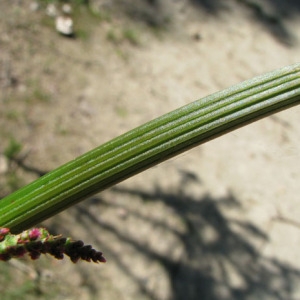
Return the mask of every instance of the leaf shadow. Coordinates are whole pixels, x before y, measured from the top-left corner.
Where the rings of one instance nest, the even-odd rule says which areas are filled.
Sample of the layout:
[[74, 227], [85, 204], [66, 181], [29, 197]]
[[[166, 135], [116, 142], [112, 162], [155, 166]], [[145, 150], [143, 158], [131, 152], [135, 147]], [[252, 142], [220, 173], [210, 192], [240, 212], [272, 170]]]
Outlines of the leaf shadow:
[[[291, 299], [295, 283], [300, 281], [300, 271], [276, 259], [265, 257], [257, 244], [263, 245], [268, 242], [268, 233], [262, 230], [250, 222], [227, 216], [226, 210], [232, 208], [242, 211], [241, 202], [233, 195], [229, 193], [226, 197], [213, 197], [209, 194], [199, 197], [190, 195], [186, 187], [191, 183], [201, 185], [200, 180], [195, 175], [183, 172], [183, 185], [173, 190], [165, 189], [158, 185], [150, 193], [137, 188], [130, 188], [120, 185], [111, 189], [109, 194], [113, 201], [108, 200], [101, 196], [96, 196], [70, 209], [71, 215], [78, 225], [85, 229], [95, 244], [109, 257], [107, 261], [114, 263], [120, 271], [129, 280], [138, 286], [139, 293], [148, 299], [170, 299], [174, 300], [189, 299], [235, 299], [239, 300], [258, 299]], [[141, 261], [146, 261], [151, 266], [159, 265], [161, 272], [167, 279], [170, 289], [168, 297], [164, 297], [149, 282], [158, 274], [152, 272], [151, 267], [136, 272], [135, 267]], [[170, 217], [170, 213], [182, 221], [184, 230], [176, 227], [166, 221]], [[147, 206], [151, 207], [158, 204], [159, 210], [165, 214], [165, 218], [157, 218], [157, 213], [150, 208], [151, 212], [146, 214]], [[107, 210], [114, 212], [115, 219], [102, 219], [101, 213]], [[144, 211], [130, 205], [128, 198], [137, 201], [139, 207], [146, 207]], [[157, 242], [149, 242], [156, 234], [161, 244], [165, 245], [163, 252]], [[118, 217], [119, 209], [126, 210], [126, 217]], [[126, 198], [124, 202], [114, 202], [113, 197]], [[62, 226], [62, 221], [53, 222], [54, 228]], [[183, 250], [178, 255], [173, 255], [177, 247]], [[129, 226], [133, 226], [136, 232], [144, 232], [139, 235], [132, 232]], [[66, 231], [70, 229], [70, 225], [64, 222]], [[150, 227], [150, 231], [145, 232], [143, 226]]]
[[[299, 1], [293, 0], [281, 1], [263, 0], [259, 1], [253, 0], [233, 0], [229, 1], [213, 0], [191, 0], [181, 3], [181, 10], [185, 11], [187, 6], [191, 6], [200, 13], [204, 13], [211, 18], [220, 18], [224, 12], [232, 14], [237, 11], [242, 14], [244, 9], [249, 12], [248, 16], [252, 21], [262, 25], [262, 29], [268, 32], [283, 45], [290, 47], [296, 45], [296, 39], [290, 27], [287, 26], [286, 21], [296, 19], [300, 11], [300, 5]], [[118, 11], [128, 16], [133, 20], [145, 23], [154, 27], [164, 27], [169, 23], [175, 20], [174, 15], [174, 8], [176, 3], [174, 1], [154, 0], [148, 0], [140, 1], [137, 6], [137, 2], [115, 0], [113, 3], [115, 3]]]

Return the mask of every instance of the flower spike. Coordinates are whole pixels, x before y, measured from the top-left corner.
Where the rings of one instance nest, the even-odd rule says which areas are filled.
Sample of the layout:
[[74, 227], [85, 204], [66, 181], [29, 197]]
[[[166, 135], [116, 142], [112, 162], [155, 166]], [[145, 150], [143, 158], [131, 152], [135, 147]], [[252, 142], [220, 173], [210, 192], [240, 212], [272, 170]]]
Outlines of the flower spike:
[[65, 255], [69, 256], [71, 261], [74, 263], [81, 259], [90, 262], [92, 261], [96, 263], [100, 262], [104, 263], [106, 261], [101, 252], [94, 249], [90, 245], [86, 245], [80, 240], [73, 240], [70, 238], [65, 238], [60, 235], [56, 236], [51, 235], [45, 228], [34, 228], [15, 235], [11, 233], [8, 228], [0, 228], [0, 260], [7, 261], [12, 258], [18, 258], [23, 257], [26, 253], [34, 260], [39, 258], [41, 254], [49, 254], [53, 256], [57, 259], [63, 259]]

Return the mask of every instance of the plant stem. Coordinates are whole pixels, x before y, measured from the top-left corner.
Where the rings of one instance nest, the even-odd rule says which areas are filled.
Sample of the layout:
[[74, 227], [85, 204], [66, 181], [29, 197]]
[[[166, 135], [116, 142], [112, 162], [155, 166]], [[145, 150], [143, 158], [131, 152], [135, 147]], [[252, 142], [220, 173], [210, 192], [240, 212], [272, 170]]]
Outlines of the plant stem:
[[300, 64], [295, 64], [249, 80], [220, 92], [213, 94], [160, 117], [130, 131], [94, 149], [47, 174], [19, 190], [4, 198], [0, 202], [0, 226], [9, 227], [12, 232], [19, 232], [59, 212], [93, 194], [98, 192], [165, 160], [200, 144], [261, 118], [300, 103]]

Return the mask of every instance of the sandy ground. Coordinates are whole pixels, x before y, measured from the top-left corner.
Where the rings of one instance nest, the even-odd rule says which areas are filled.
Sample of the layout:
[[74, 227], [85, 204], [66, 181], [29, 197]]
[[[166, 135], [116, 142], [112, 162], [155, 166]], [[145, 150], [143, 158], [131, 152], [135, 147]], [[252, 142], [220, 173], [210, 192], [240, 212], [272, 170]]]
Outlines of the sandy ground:
[[[48, 256], [37, 262], [23, 262], [33, 270], [38, 271], [35, 286], [45, 299], [157, 299], [161, 300], [202, 299], [300, 299], [300, 257], [299, 154], [300, 146], [299, 107], [295, 107], [228, 134], [138, 175], [46, 221], [44, 225], [54, 232], [79, 238], [103, 251], [108, 261], [106, 265], [72, 264], [67, 260], [55, 261]], [[124, 132], [158, 116], [206, 95], [270, 70], [300, 61], [300, 37], [299, 4], [295, 1], [222, 1], [169, 1], [131, 7], [121, 6], [117, 13], [111, 6], [111, 19], [100, 22], [94, 21], [92, 28], [79, 22], [77, 28], [83, 27], [87, 37], [67, 39], [57, 35], [42, 11], [32, 12], [25, 4], [4, 5], [0, 13], [1, 83], [2, 94], [0, 99], [1, 149], [2, 153], [12, 137], [23, 144], [24, 164], [34, 170], [47, 171]], [[18, 174], [25, 183], [36, 178], [37, 174], [18, 167]], [[29, 276], [18, 267], [11, 266], [11, 271], [18, 273], [16, 285]], [[142, 21], [144, 17], [166, 28], [151, 29]], [[120, 36], [125, 29], [135, 33], [135, 42]], [[33, 299], [38, 296], [30, 289], [23, 299]], [[106, 4], [102, 1], [93, 1], [94, 7], [104, 9]]]

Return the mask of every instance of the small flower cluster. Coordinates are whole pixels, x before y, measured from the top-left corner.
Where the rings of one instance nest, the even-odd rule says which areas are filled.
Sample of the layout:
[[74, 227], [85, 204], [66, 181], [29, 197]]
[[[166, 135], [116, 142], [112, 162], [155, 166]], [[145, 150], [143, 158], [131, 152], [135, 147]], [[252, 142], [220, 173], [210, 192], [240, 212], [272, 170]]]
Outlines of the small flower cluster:
[[89, 245], [85, 245], [81, 240], [74, 241], [69, 238], [65, 238], [61, 236], [56, 236], [50, 235], [46, 229], [42, 228], [34, 228], [15, 235], [11, 233], [8, 228], [0, 228], [0, 261], [6, 261], [12, 258], [19, 258], [23, 256], [27, 253], [34, 260], [39, 258], [41, 254], [49, 254], [53, 256], [57, 259], [63, 259], [65, 255], [69, 256], [72, 262], [75, 263], [81, 259], [90, 262], [92, 261], [96, 263], [101, 262], [106, 262], [106, 261], [101, 252], [94, 249]]

